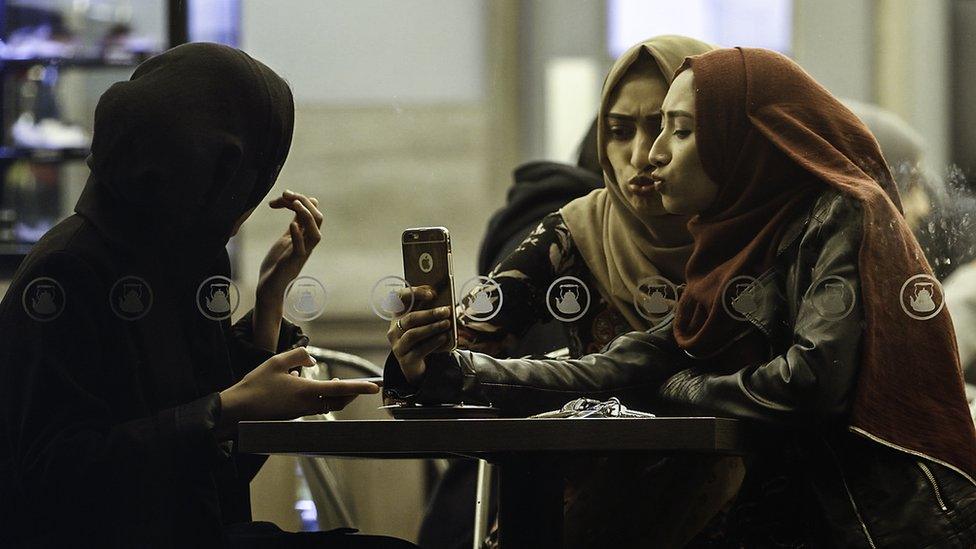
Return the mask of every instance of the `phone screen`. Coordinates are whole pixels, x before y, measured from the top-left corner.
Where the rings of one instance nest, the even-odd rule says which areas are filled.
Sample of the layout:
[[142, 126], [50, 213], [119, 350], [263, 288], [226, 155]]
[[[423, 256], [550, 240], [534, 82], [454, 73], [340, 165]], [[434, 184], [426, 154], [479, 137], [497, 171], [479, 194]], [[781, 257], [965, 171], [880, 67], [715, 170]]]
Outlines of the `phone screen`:
[[[413, 287], [428, 285], [433, 288], [438, 296], [432, 302], [419, 302], [414, 304], [413, 311], [423, 310], [446, 306], [454, 307], [455, 302], [452, 259], [449, 232], [443, 227], [407, 229], [402, 236], [402, 243], [405, 280]], [[451, 318], [452, 324], [451, 339], [441, 351], [453, 350], [456, 346], [457, 335], [456, 318], [452, 313]]]

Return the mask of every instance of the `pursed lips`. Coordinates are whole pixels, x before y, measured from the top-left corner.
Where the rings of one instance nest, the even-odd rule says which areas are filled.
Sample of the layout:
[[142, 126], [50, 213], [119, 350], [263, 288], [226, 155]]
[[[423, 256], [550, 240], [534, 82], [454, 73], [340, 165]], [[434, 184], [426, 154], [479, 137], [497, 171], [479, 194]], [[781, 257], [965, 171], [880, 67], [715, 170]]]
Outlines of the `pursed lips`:
[[629, 191], [635, 196], [646, 197], [652, 196], [658, 193], [658, 186], [659, 182], [652, 177], [649, 177], [645, 175], [639, 175], [629, 179], [627, 186]]
[[666, 179], [656, 172], [652, 172], [650, 175], [651, 180], [653, 181], [653, 185], [655, 189], [658, 193], [662, 193], [664, 190]]

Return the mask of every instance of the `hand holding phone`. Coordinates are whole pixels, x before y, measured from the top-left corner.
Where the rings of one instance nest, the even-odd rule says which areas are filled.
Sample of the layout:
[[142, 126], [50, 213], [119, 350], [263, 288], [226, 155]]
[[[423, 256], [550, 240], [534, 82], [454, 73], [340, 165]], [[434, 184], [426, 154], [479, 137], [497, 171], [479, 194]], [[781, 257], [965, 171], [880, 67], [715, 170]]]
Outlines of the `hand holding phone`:
[[451, 318], [455, 315], [451, 307], [439, 307], [439, 308], [411, 312], [392, 322], [387, 334], [393, 352], [407, 380], [418, 385], [423, 378], [426, 370], [426, 357], [435, 352], [443, 352], [455, 337], [452, 333], [454, 323]]
[[402, 239], [404, 273], [412, 294], [413, 310], [391, 322], [387, 337], [406, 377], [413, 383], [422, 379], [426, 366], [424, 360], [427, 355], [436, 352], [448, 352], [457, 347], [457, 327], [454, 309], [455, 300], [452, 262], [449, 232], [443, 227], [409, 229], [403, 232]]
[[[434, 293], [424, 292], [422, 300], [417, 300], [415, 295], [413, 311], [422, 311], [448, 307], [453, 311], [456, 302], [455, 295], [450, 233], [445, 227], [409, 228], [404, 231], [401, 237], [404, 271], [404, 278], [412, 288], [429, 288]], [[457, 336], [456, 318], [452, 313], [448, 319], [451, 323], [450, 339], [444, 346], [437, 349], [438, 352], [447, 352], [456, 348]]]

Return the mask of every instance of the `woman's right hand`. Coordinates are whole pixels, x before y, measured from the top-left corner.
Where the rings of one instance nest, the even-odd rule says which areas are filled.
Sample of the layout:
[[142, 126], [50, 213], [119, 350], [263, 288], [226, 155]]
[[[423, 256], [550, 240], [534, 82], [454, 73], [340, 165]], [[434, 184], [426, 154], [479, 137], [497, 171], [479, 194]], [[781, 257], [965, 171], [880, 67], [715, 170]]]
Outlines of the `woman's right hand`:
[[[391, 322], [387, 335], [394, 355], [397, 359], [406, 379], [411, 383], [417, 385], [423, 380], [426, 368], [425, 358], [448, 343], [450, 338], [452, 307], [445, 306], [434, 309], [417, 311], [408, 313]], [[413, 303], [429, 302], [437, 297], [435, 291], [427, 285], [406, 290], [413, 293]], [[403, 299], [409, 298], [409, 293], [405, 293]]]
[[314, 380], [300, 377], [299, 372], [301, 368], [313, 366], [317, 363], [302, 346], [273, 356], [246, 375], [241, 381], [220, 393], [221, 405], [221, 416], [217, 431], [221, 436], [228, 436], [233, 433], [239, 421], [254, 420], [287, 420], [303, 416], [341, 410], [360, 394], [378, 394], [379, 386], [371, 382], [351, 380]]

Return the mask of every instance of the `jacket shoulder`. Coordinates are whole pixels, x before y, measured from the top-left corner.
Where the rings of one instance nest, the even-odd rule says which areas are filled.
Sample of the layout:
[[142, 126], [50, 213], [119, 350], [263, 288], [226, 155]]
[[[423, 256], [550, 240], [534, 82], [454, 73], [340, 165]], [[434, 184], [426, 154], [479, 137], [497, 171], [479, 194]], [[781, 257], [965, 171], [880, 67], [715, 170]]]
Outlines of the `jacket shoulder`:
[[782, 254], [795, 242], [809, 242], [833, 231], [853, 232], [859, 238], [863, 216], [861, 206], [858, 200], [832, 188], [828, 188], [819, 195], [805, 215], [798, 217], [787, 230], [778, 247], [778, 254]]

